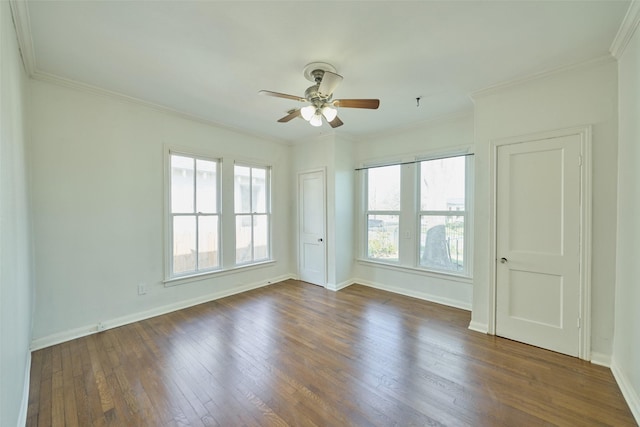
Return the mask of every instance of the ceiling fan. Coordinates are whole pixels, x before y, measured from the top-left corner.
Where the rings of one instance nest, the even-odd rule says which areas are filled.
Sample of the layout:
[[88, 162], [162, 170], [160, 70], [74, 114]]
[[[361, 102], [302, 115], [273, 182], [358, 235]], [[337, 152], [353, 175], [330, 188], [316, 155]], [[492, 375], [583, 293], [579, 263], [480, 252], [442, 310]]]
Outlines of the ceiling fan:
[[380, 103], [378, 99], [333, 99], [333, 93], [342, 80], [342, 76], [336, 73], [336, 69], [330, 64], [319, 62], [315, 62], [307, 65], [304, 69], [304, 77], [315, 84], [306, 89], [304, 97], [264, 90], [259, 91], [260, 94], [299, 101], [310, 105], [292, 110], [286, 115], [277, 121], [281, 123], [288, 122], [297, 117], [301, 117], [308, 121], [312, 126], [321, 126], [324, 118], [333, 129], [344, 124], [337, 116], [337, 108], [354, 108], [377, 109]]

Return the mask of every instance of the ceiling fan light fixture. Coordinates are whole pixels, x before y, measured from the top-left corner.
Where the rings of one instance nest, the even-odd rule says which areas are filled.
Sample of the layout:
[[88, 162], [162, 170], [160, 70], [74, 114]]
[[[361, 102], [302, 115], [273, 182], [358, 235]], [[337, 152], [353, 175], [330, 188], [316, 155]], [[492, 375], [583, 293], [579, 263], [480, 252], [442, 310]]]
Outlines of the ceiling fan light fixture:
[[302, 116], [306, 121], [310, 121], [312, 119], [316, 112], [316, 107], [312, 105], [308, 105], [300, 109], [300, 112]]
[[318, 127], [322, 125], [322, 115], [320, 114], [314, 114], [309, 121], [310, 124], [315, 127]]
[[326, 106], [322, 108], [322, 113], [328, 122], [330, 122], [334, 120], [337, 115], [337, 110], [331, 107], [327, 106]]

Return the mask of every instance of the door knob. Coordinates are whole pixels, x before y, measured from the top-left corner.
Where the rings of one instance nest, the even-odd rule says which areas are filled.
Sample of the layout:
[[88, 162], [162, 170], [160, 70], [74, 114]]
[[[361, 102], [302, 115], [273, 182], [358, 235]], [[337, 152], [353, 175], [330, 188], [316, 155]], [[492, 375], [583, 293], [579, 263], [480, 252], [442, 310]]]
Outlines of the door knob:
[[503, 256], [500, 260], [501, 264], [502, 262], [503, 264], [508, 262], [508, 260], [504, 257]]
[[318, 241], [319, 242], [323, 242], [323, 239], [322, 238], [318, 238], [317, 242]]

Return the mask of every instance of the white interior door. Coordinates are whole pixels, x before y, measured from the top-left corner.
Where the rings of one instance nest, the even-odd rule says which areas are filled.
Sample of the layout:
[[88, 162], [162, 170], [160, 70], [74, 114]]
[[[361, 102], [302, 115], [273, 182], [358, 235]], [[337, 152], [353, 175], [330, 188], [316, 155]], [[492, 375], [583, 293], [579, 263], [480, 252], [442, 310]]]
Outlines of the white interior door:
[[547, 139], [499, 146], [497, 164], [497, 233], [496, 334], [501, 336], [578, 357], [580, 346], [580, 234], [581, 212], [580, 202], [581, 180], [581, 140], [578, 134]]
[[324, 171], [311, 172], [299, 174], [299, 272], [300, 280], [322, 286], [326, 286], [326, 264], [325, 217], [326, 213], [325, 202], [325, 178]]

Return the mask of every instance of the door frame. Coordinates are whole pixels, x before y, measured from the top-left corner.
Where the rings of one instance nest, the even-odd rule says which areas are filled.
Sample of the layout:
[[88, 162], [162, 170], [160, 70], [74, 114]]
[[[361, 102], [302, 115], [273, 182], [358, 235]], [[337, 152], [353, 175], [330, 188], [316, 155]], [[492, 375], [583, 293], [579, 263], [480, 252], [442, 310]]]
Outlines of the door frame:
[[489, 233], [490, 253], [493, 259], [489, 266], [491, 278], [488, 303], [489, 311], [488, 334], [496, 335], [497, 285], [497, 262], [498, 258], [497, 249], [497, 189], [498, 179], [497, 174], [498, 150], [500, 146], [575, 135], [580, 137], [581, 164], [580, 189], [580, 229], [579, 286], [580, 290], [579, 305], [580, 327], [578, 357], [584, 360], [591, 360], [591, 254], [592, 244], [591, 240], [592, 208], [592, 130], [590, 125], [522, 135], [492, 140], [490, 145], [491, 153], [490, 173], [492, 182], [490, 189], [490, 228]]
[[302, 267], [302, 258], [301, 253], [302, 251], [301, 236], [302, 217], [301, 206], [302, 201], [301, 194], [302, 189], [300, 185], [300, 177], [307, 174], [322, 172], [323, 195], [324, 199], [323, 200], [324, 209], [323, 216], [324, 240], [324, 282], [321, 286], [325, 288], [327, 287], [328, 274], [328, 255], [327, 232], [327, 199], [327, 172], [325, 167], [323, 167], [298, 172], [296, 185], [297, 189], [296, 196], [297, 204], [296, 208], [297, 214], [296, 235], [297, 251], [297, 275], [299, 280]]

